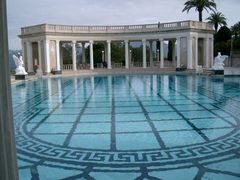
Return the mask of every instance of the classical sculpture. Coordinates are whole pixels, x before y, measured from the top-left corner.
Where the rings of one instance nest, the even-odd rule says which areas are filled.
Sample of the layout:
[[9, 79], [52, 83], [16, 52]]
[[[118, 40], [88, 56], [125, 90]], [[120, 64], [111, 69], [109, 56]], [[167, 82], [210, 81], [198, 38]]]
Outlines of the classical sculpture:
[[213, 70], [224, 70], [224, 61], [229, 57], [225, 55], [221, 55], [221, 54], [219, 51], [217, 57], [215, 57], [214, 61]]
[[25, 71], [24, 64], [22, 57], [23, 56], [19, 56], [19, 58], [15, 55], [13, 55], [13, 58], [16, 66], [15, 73], [16, 71], [16, 75], [26, 75], [29, 74]]

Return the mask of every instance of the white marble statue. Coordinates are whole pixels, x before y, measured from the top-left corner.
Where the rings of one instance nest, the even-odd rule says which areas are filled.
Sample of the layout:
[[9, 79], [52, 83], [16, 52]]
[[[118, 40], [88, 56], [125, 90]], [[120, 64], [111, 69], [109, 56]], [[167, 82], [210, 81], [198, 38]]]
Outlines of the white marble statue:
[[16, 66], [15, 73], [16, 71], [16, 75], [26, 75], [29, 74], [25, 71], [24, 64], [22, 57], [23, 56], [19, 56], [19, 58], [15, 55], [13, 55], [13, 58]]
[[213, 70], [224, 70], [224, 61], [229, 57], [225, 55], [221, 55], [220, 51], [217, 56], [218, 57], [215, 57], [214, 61]]

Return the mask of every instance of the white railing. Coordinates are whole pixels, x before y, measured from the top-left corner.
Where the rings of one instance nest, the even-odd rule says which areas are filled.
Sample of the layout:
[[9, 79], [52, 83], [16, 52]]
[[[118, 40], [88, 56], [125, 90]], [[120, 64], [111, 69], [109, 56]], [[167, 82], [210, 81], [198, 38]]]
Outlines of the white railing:
[[183, 29], [192, 29], [209, 30], [213, 31], [213, 27], [212, 24], [202, 22], [190, 21], [182, 21], [180, 22], [160, 23], [156, 24], [134, 25], [112, 26], [78, 26], [62, 25], [44, 24], [22, 28], [21, 31], [21, 35], [33, 34], [36, 33], [45, 32], [49, 32], [62, 33], [60, 32], [69, 33], [118, 33], [139, 32], [148, 32], [163, 31], [167, 31]]
[[132, 67], [143, 67], [143, 63], [141, 62], [133, 62], [132, 65]]
[[72, 64], [64, 64], [63, 66], [63, 70], [72, 70], [73, 69]]
[[113, 68], [122, 68], [122, 66], [123, 68], [122, 63], [113, 63]]

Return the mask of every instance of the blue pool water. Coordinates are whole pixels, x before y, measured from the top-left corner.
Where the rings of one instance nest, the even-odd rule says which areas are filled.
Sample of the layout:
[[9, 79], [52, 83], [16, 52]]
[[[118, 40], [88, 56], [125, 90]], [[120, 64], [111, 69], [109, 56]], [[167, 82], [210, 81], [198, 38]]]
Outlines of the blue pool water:
[[12, 85], [12, 91], [19, 172], [20, 180], [33, 179], [39, 175], [41, 180], [71, 179], [87, 179], [108, 180], [179, 179], [183, 180], [198, 179], [240, 179], [240, 77], [217, 77], [170, 75], [121, 75], [117, 76], [73, 77], [46, 79], [26, 82], [21, 84]]

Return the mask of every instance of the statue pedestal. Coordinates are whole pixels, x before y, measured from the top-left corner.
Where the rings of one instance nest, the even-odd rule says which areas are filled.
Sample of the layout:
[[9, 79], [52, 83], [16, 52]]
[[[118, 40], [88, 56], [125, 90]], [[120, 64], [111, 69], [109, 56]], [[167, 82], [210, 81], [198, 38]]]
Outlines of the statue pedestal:
[[224, 70], [212, 70], [215, 76], [216, 75], [224, 75]]
[[184, 71], [188, 68], [184, 67], [178, 67], [177, 66], [176, 71]]
[[15, 76], [15, 80], [26, 80], [27, 79], [27, 75], [21, 74], [16, 74]]
[[54, 69], [50, 72], [54, 75], [62, 74], [62, 71], [60, 70], [56, 70]]

